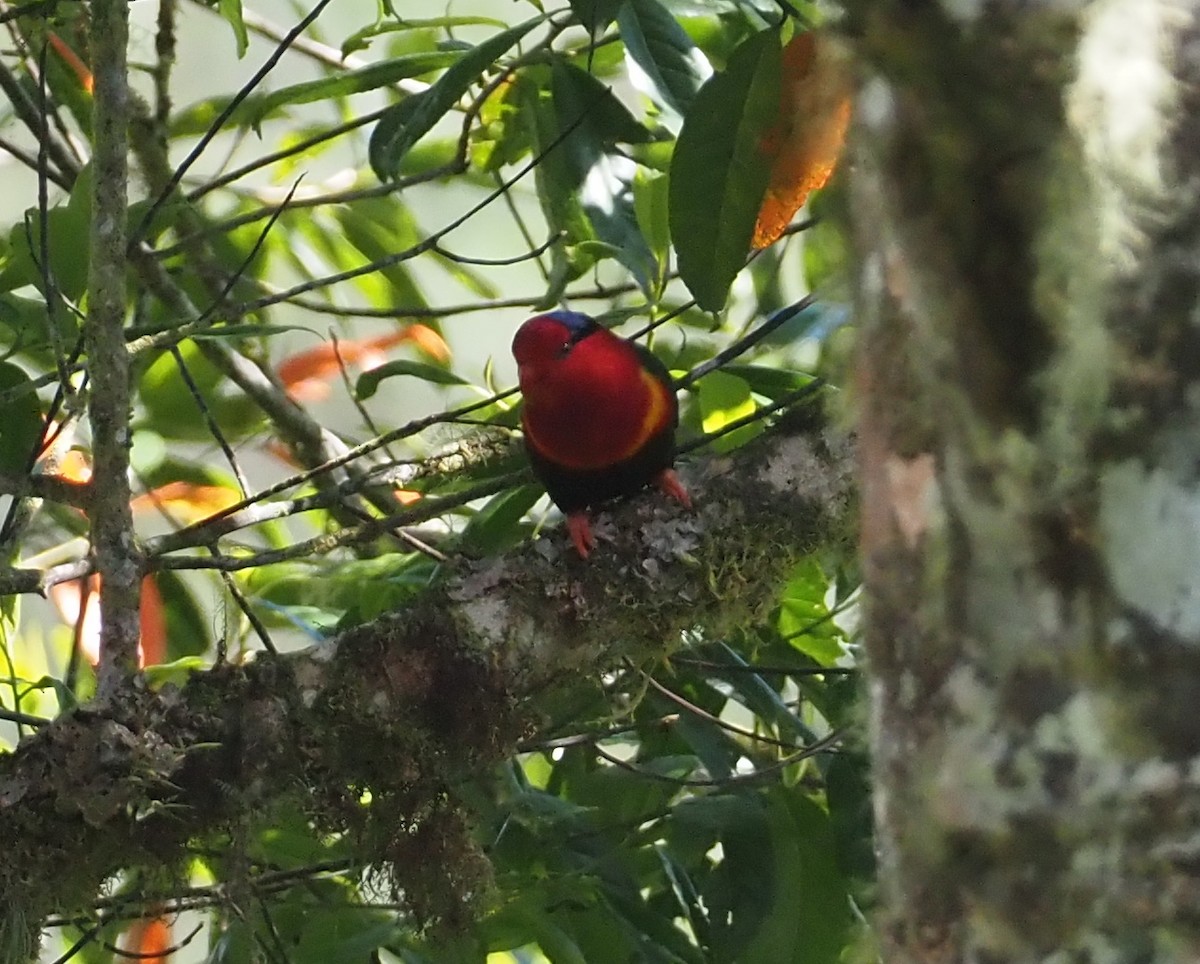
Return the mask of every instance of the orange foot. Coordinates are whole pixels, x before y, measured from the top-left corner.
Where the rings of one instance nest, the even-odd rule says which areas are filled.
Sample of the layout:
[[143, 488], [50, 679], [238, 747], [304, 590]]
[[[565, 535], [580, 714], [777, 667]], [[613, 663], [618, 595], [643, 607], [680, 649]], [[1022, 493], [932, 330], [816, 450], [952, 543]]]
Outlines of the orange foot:
[[581, 558], [587, 559], [591, 550], [595, 545], [595, 538], [591, 530], [589, 515], [584, 511], [576, 511], [567, 514], [567, 527], [572, 542]]
[[673, 498], [686, 508], [691, 510], [692, 502], [688, 493], [684, 487], [677, 474], [673, 469], [665, 469], [655, 477], [654, 484], [664, 493]]

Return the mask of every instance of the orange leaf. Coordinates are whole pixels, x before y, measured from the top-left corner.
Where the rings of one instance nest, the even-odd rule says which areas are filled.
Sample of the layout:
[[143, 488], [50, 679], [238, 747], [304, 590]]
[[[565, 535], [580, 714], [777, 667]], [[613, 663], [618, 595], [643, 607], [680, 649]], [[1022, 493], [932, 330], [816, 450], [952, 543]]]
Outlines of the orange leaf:
[[162, 597], [153, 574], [147, 574], [142, 580], [140, 603], [140, 627], [139, 668], [165, 663], [167, 659], [167, 621]]
[[328, 396], [330, 390], [327, 382], [338, 376], [342, 365], [353, 366], [365, 371], [377, 367], [386, 360], [386, 351], [408, 340], [433, 360], [444, 363], [451, 357], [447, 344], [437, 332], [425, 325], [414, 323], [389, 334], [372, 338], [325, 343], [284, 359], [277, 368], [277, 373], [284, 386], [293, 398], [300, 401], [318, 401]]
[[304, 465], [296, 458], [288, 446], [276, 439], [270, 439], [264, 443], [263, 448], [266, 452], [270, 454], [283, 463], [293, 469], [303, 469]]
[[407, 507], [419, 501], [423, 496], [421, 492], [402, 488], [396, 488], [393, 493], [395, 498], [402, 506]]
[[171, 924], [163, 917], [159, 916], [140, 919], [131, 924], [125, 932], [122, 940], [123, 950], [134, 957], [143, 964], [168, 964], [172, 943]]
[[833, 173], [843, 146], [851, 112], [852, 81], [846, 55], [837, 43], [810, 32], [796, 35], [784, 49], [782, 56], [782, 87], [778, 114], [774, 125], [765, 132], [760, 142], [760, 149], [772, 162], [769, 184], [759, 212], [752, 243], [755, 249], [763, 248], [779, 238], [812, 191], [823, 187]]
[[83, 483], [90, 481], [92, 473], [90, 462], [86, 454], [78, 449], [69, 449], [61, 460], [56, 475], [68, 481]]
[[75, 52], [72, 48], [65, 43], [57, 34], [51, 31], [48, 35], [48, 40], [55, 51], [73, 71], [76, 75], [83, 90], [90, 94], [94, 92], [94, 78], [89, 68]]
[[226, 486], [197, 484], [185, 481], [175, 481], [164, 485], [134, 498], [131, 502], [131, 508], [136, 512], [155, 508], [170, 515], [178, 517], [183, 522], [190, 523], [202, 520], [239, 502], [241, 498], [237, 491]]
[[444, 364], [450, 360], [451, 354], [449, 347], [440, 334], [433, 329], [423, 324], [413, 323], [406, 328], [405, 332], [418, 348], [434, 361]]
[[[99, 659], [101, 622], [100, 601], [101, 578], [94, 573], [88, 577], [57, 584], [50, 588], [49, 596], [65, 622], [75, 628], [76, 645], [90, 665], [97, 666]], [[141, 589], [140, 624], [140, 637], [138, 655], [139, 668], [165, 662], [167, 654], [167, 629], [163, 600], [152, 575], [143, 577]]]
[[39, 457], [39, 463], [43, 471], [53, 477], [59, 477], [71, 482], [84, 483], [90, 481], [92, 472], [88, 454], [78, 449], [72, 448], [75, 438], [76, 422], [71, 420], [64, 428], [60, 421], [55, 420], [46, 436], [48, 443]]
[[99, 660], [100, 628], [100, 611], [99, 600], [100, 578], [98, 574], [93, 574], [85, 579], [77, 579], [57, 584], [50, 588], [49, 596], [65, 622], [75, 629], [75, 644], [90, 665], [95, 666]]

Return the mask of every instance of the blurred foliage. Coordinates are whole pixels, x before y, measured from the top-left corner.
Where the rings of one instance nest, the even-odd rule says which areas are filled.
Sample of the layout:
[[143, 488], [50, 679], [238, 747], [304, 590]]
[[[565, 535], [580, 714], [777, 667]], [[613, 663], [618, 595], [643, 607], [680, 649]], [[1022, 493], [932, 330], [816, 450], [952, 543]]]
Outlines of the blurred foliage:
[[[432, 16], [427, 4], [390, 0], [338, 37], [319, 19], [293, 43], [240, 0], [185, 5], [163, 0], [157, 40], [135, 36], [132, 57], [155, 81], [139, 122], [153, 132], [132, 154], [143, 177], [128, 218], [137, 239], [196, 313], [189, 320], [130, 267], [129, 340], [135, 363], [135, 526], [153, 566], [189, 558], [196, 567], [156, 575], [160, 613], [142, 613], [153, 686], [262, 647], [306, 645], [417, 598], [454, 556], [498, 554], [536, 535], [549, 513], [509, 440], [517, 419], [506, 340], [529, 312], [566, 302], [629, 334], [654, 321], [653, 349], [677, 376], [742, 342], [761, 319], [817, 288], [815, 303], [742, 355], [690, 384], [682, 400], [684, 431], [694, 438], [752, 419], [699, 449], [728, 452], [766, 429], [765, 409], [825, 374], [825, 341], [847, 316], [838, 299], [846, 252], [834, 224], [789, 233], [752, 258], [749, 243], [771, 167], [760, 140], [779, 112], [780, 44], [819, 21], [815, 4], [799, 3], [794, 23], [766, 0], [571, 0], [569, 9], [513, 4], [511, 26], [484, 15]], [[726, 639], [695, 633], [661, 666], [621, 666], [576, 690], [573, 703], [539, 706], [546, 724], [521, 754], [462, 790], [496, 879], [486, 915], [463, 934], [426, 930], [341, 837], [325, 835], [297, 810], [272, 811], [226, 838], [196, 841], [188, 866], [115, 882], [86, 920], [54, 920], [46, 944], [52, 958], [105, 964], [127, 953], [214, 962], [806, 962], [850, 960], [865, 931], [873, 871], [866, 762], [857, 742], [856, 574], [839, 558], [812, 558], [790, 576], [773, 611]], [[81, 481], [91, 473], [78, 328], [86, 303], [90, 182], [86, 13], [66, 3], [8, 21], [21, 47], [45, 51], [46, 129], [22, 113], [38, 103], [37, 59], [5, 51], [0, 68], [29, 99], [0, 115], [0, 135], [44, 168], [48, 202], [40, 208], [35, 190], [0, 234], [0, 471]], [[96, 630], [94, 596], [80, 582], [55, 597], [58, 621], [3, 599], [0, 704], [7, 718], [51, 717], [92, 692], [87, 640]], [[10, 499], [0, 537], [11, 562], [48, 571], [86, 556], [82, 515], [68, 506]], [[237, 374], [242, 365], [264, 373], [355, 449], [342, 466], [319, 466]], [[281, 74], [239, 93], [214, 65], [207, 96], [192, 103], [170, 101], [172, 74], [214, 60], [259, 65], [278, 53]], [[146, 157], [183, 158], [201, 136], [213, 138], [176, 190], [163, 183]], [[190, 33], [223, 17], [227, 49], [204, 51]], [[201, 563], [216, 552], [245, 563], [225, 577]], [[0, 734], [10, 746], [30, 731], [13, 721]]]

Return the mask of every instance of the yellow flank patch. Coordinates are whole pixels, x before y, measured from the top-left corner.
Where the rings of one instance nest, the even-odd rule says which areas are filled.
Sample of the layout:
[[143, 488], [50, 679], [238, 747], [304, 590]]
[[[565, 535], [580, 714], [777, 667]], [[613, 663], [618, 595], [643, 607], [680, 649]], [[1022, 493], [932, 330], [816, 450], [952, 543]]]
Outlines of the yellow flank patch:
[[643, 369], [639, 374], [647, 393], [647, 406], [641, 422], [630, 444], [617, 455], [615, 461], [619, 462], [633, 457], [666, 423], [669, 412], [669, 401], [668, 390], [653, 374]]

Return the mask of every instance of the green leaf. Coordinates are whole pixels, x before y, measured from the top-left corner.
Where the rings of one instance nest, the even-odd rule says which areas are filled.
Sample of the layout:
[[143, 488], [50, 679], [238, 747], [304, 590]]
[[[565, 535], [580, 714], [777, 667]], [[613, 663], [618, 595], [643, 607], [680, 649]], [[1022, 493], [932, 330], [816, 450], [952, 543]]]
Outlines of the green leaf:
[[767, 725], [778, 727], [784, 737], [811, 743], [816, 741], [816, 735], [774, 689], [757, 673], [746, 671], [754, 669], [737, 651], [723, 642], [717, 647], [723, 659], [742, 668], [742, 672], [734, 672], [728, 682], [739, 698], [739, 702]]
[[233, 31], [237, 45], [237, 55], [240, 60], [246, 53], [248, 46], [248, 32], [243, 20], [242, 0], [218, 0], [218, 9], [220, 16], [229, 23]]
[[530, 83], [527, 71], [522, 71], [509, 78], [494, 90], [481, 105], [478, 124], [471, 133], [471, 162], [473, 167], [492, 172], [515, 162], [530, 152], [533, 142], [530, 125], [522, 114], [520, 105], [528, 100], [522, 96], [521, 87]]
[[718, 795], [687, 802], [675, 808], [671, 838], [674, 852], [681, 854], [703, 847], [702, 854], [710, 850], [714, 842], [720, 841], [723, 860], [700, 884], [703, 904], [708, 910], [710, 925], [710, 959], [715, 962], [741, 962], [739, 952], [753, 937], [762, 919], [770, 911], [773, 882], [770, 833], [761, 799], [756, 795]]
[[803, 233], [803, 258], [806, 283], [810, 291], [826, 291], [834, 285], [846, 285], [851, 275], [851, 256], [846, 236], [837, 219], [821, 215], [832, 206], [827, 200], [828, 190], [817, 192], [809, 204], [810, 214], [817, 218], [817, 222]]
[[[177, 362], [170, 352], [162, 352], [142, 375], [139, 386], [139, 397], [145, 410], [146, 420], [141, 425], [151, 427], [166, 439], [209, 439], [210, 434], [190, 387], [181, 375]], [[242, 393], [225, 392], [225, 377], [201, 353], [197, 345], [190, 340], [179, 344], [179, 350], [201, 396], [227, 436], [234, 437], [260, 424], [263, 417], [256, 405]]]
[[552, 269], [546, 297], [537, 307], [549, 307], [558, 301], [567, 283], [590, 269], [600, 255], [578, 248], [583, 242], [596, 240], [596, 233], [579, 197], [577, 172], [566, 151], [558, 149], [560, 132], [556, 110], [552, 101], [544, 71], [528, 71], [532, 83], [521, 85], [520, 94], [523, 104], [522, 114], [529, 126], [534, 148], [541, 158], [534, 171], [537, 196], [549, 230], [562, 237], [563, 243], [551, 247]]
[[[53, 283], [62, 294], [73, 301], [79, 299], [86, 290], [89, 264], [89, 248], [86, 242], [90, 229], [90, 215], [87, 207], [71, 203], [50, 209], [47, 213], [49, 268]], [[36, 208], [30, 208], [12, 227], [8, 241], [8, 255], [0, 272], [0, 291], [7, 291], [31, 284], [45, 296], [43, 273], [39, 266], [41, 261], [41, 221]]]
[[753, 392], [765, 396], [774, 400], [795, 391], [814, 381], [814, 376], [809, 373], [760, 365], [748, 365], [730, 364], [721, 367], [720, 372], [743, 379]]
[[399, 375], [409, 375], [432, 383], [446, 385], [471, 385], [469, 381], [446, 369], [420, 362], [401, 359], [394, 360], [362, 373], [356, 382], [356, 394], [359, 399], [368, 399], [376, 393], [380, 382], [387, 378]]
[[669, 215], [669, 177], [665, 174], [657, 173], [639, 168], [633, 181], [633, 196], [634, 210], [638, 226], [654, 258], [656, 271], [654, 293], [660, 296], [665, 285], [666, 274], [669, 266], [670, 240]]
[[508, 24], [502, 20], [481, 16], [444, 16], [425, 19], [417, 19], [389, 20], [375, 23], [361, 29], [350, 35], [343, 43], [341, 49], [343, 56], [368, 47], [371, 40], [390, 33], [421, 33], [434, 35], [436, 31], [454, 27], [484, 25], [504, 29]]
[[[718, 369], [708, 374], [698, 382], [697, 392], [702, 419], [702, 428], [706, 434], [719, 431], [731, 423], [754, 413], [756, 406], [747, 381]], [[715, 450], [724, 453], [738, 447], [762, 431], [762, 423], [754, 423], [740, 428], [718, 438], [712, 443]]]
[[[0, 323], [11, 330], [11, 337], [6, 332], [0, 341], [11, 346], [13, 352], [21, 352], [34, 356], [41, 364], [52, 364], [52, 360], [45, 350], [51, 345], [48, 332], [49, 318], [45, 301], [6, 293], [0, 295]], [[77, 316], [64, 308], [57, 312], [56, 320], [60, 335], [65, 343], [70, 344], [78, 334]]]
[[707, 60], [688, 35], [666, 9], [656, 0], [625, 0], [617, 15], [618, 26], [630, 58], [641, 68], [653, 87], [652, 95], [658, 103], [668, 106], [680, 115], [687, 116], [698, 91], [712, 72]]
[[166, 621], [167, 651], [168, 658], [175, 660], [174, 665], [207, 652], [211, 643], [210, 618], [199, 604], [178, 572], [160, 571], [153, 575], [162, 600]]
[[[444, 51], [424, 51], [404, 55], [353, 70], [338, 72], [326, 77], [289, 86], [270, 93], [247, 97], [232, 113], [225, 123], [231, 127], [258, 127], [262, 122], [288, 106], [326, 100], [372, 90], [449, 66], [461, 59], [459, 53]], [[171, 134], [176, 137], [199, 134], [207, 131], [218, 116], [230, 103], [230, 97], [216, 97], [197, 102], [179, 112], [171, 121]]]
[[632, 181], [636, 165], [613, 151], [615, 141], [642, 139], [650, 136], [605, 86], [582, 70], [558, 60], [552, 67], [552, 85], [555, 120], [558, 131], [569, 132], [553, 153], [558, 155], [559, 172], [572, 196], [576, 197], [598, 240], [610, 245], [612, 253], [634, 276], [645, 291], [651, 290], [655, 261], [638, 227], [633, 205]]
[[773, 120], [778, 106], [781, 58], [778, 32], [770, 30], [758, 33], [736, 48], [726, 71], [711, 78], [698, 93], [680, 132], [670, 171], [670, 222], [680, 275], [702, 308], [715, 312], [723, 308], [731, 283], [745, 263], [759, 209], [769, 180], [770, 165], [759, 149], [759, 138]]
[[616, 17], [618, 11], [622, 4], [622, 0], [569, 0], [569, 4], [579, 24], [589, 31], [590, 35], [594, 38], [601, 34]]
[[574, 124], [587, 127], [595, 140], [606, 145], [644, 143], [653, 139], [650, 131], [638, 121], [613, 93], [610, 87], [591, 74], [563, 60], [556, 60], [552, 67], [552, 82], [556, 109], [564, 130]]
[[473, 516], [463, 531], [462, 540], [465, 548], [483, 554], [493, 554], [513, 545], [524, 536], [518, 524], [521, 519], [544, 493], [541, 485], [524, 485], [494, 496]]
[[459, 100], [484, 71], [534, 27], [544, 21], [545, 16], [538, 16], [494, 36], [466, 53], [423, 93], [406, 98], [381, 117], [370, 139], [369, 150], [370, 164], [381, 181], [397, 177], [403, 157]]
[[842, 654], [842, 632], [830, 617], [825, 601], [829, 580], [817, 562], [810, 557], [798, 564], [790, 576], [782, 595], [778, 627], [780, 634], [792, 647], [810, 657], [821, 665], [833, 665]]
[[195, 340], [212, 340], [268, 337], [285, 332], [302, 332], [306, 334], [315, 334], [312, 329], [304, 326], [254, 323], [219, 325], [192, 333], [188, 336]]
[[[345, 248], [347, 242], [370, 262], [381, 262], [397, 252], [409, 249], [419, 240], [410, 212], [394, 198], [371, 198], [336, 207], [332, 214], [342, 230], [328, 239], [332, 244]], [[420, 289], [414, 282], [407, 266], [403, 263], [393, 263], [355, 280], [366, 292], [381, 288], [396, 302], [424, 307], [425, 300]]]
[[870, 883], [875, 877], [876, 863], [873, 842], [873, 810], [872, 806], [869, 763], [865, 754], [844, 748], [830, 760], [826, 769], [826, 796], [829, 808], [831, 829], [838, 843], [839, 862], [847, 877]]
[[382, 912], [365, 912], [361, 907], [335, 906], [328, 907], [309, 907], [305, 909], [303, 925], [295, 947], [289, 952], [289, 960], [296, 964], [326, 964], [333, 961], [368, 961], [371, 952], [390, 941], [397, 931], [398, 925], [393, 915]]
[[185, 684], [192, 674], [205, 670], [209, 665], [208, 661], [199, 656], [185, 656], [168, 663], [152, 665], [144, 668], [143, 672], [146, 682], [151, 689], [157, 689], [168, 683], [181, 687]]
[[407, 54], [350, 71], [339, 72], [327, 77], [286, 87], [268, 94], [252, 108], [250, 123], [255, 124], [283, 106], [326, 100], [385, 87], [403, 80], [449, 67], [460, 59], [460, 55], [451, 51], [427, 51]]
[[838, 867], [836, 840], [825, 812], [815, 802], [793, 788], [777, 787], [768, 792], [766, 816], [769, 829], [772, 885], [769, 906], [753, 939], [736, 957], [740, 964], [837, 964], [846, 945], [851, 921], [846, 879]]
[[32, 456], [42, 437], [44, 426], [40, 405], [29, 376], [18, 366], [10, 362], [0, 362], [0, 395], [6, 395], [7, 399], [0, 407], [0, 422], [5, 428], [0, 434], [0, 470], [15, 475], [24, 475], [29, 469]]

